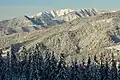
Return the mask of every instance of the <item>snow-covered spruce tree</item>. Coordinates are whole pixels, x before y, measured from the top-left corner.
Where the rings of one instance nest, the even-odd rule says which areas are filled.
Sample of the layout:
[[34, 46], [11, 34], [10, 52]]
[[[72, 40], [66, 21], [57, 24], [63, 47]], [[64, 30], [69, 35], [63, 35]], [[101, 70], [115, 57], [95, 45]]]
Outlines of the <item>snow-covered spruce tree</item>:
[[93, 63], [93, 64], [91, 72], [93, 77], [91, 78], [94, 80], [99, 80], [99, 76], [100, 78], [99, 73], [99, 69], [98, 65], [100, 64], [97, 58], [97, 55], [95, 53], [93, 60], [94, 58]]
[[61, 54], [60, 57], [60, 61], [58, 63], [56, 72], [57, 74], [55, 78], [57, 80], [69, 80], [69, 73], [68, 73], [65, 61], [65, 57], [64, 54]]
[[31, 53], [29, 53], [29, 54], [26, 65], [24, 66], [26, 67], [23, 67], [24, 72], [26, 79], [26, 80], [30, 80], [31, 67], [31, 59], [32, 61]]
[[37, 66], [38, 74], [39, 78], [38, 79], [42, 80], [43, 78], [44, 72], [43, 74], [44, 70], [44, 60], [42, 55], [41, 54], [40, 52], [38, 55], [39, 56]]
[[81, 78], [81, 80], [87, 80], [86, 71], [86, 67], [84, 58], [83, 58], [80, 71], [82, 75]]
[[109, 73], [110, 69], [109, 68], [108, 59], [106, 57], [105, 66], [105, 78], [103, 79], [108, 80], [109, 80], [109, 75], [110, 77]]
[[118, 80], [120, 80], [120, 62], [119, 60], [118, 69]]
[[42, 54], [39, 49], [39, 45], [36, 45], [35, 52], [35, 61], [36, 71], [36, 75], [39, 80], [42, 80], [43, 78], [44, 72], [43, 74], [44, 70], [43, 72], [44, 68], [43, 70], [44, 66], [43, 67], [44, 63], [44, 60]]
[[1, 48], [0, 50], [0, 80], [6, 79], [5, 78], [5, 68], [6, 66], [4, 61], [2, 57], [3, 52]]
[[56, 76], [57, 75], [56, 72], [57, 68], [57, 64], [58, 60], [56, 59], [53, 51], [49, 54], [51, 54], [51, 57], [49, 61], [49, 66], [50, 64], [49, 68], [49, 72], [52, 72], [48, 74], [48, 79], [51, 80], [52, 79], [53, 80]]
[[36, 79], [34, 80], [38, 80], [38, 76], [37, 67], [37, 63], [36, 54], [36, 50], [34, 50], [32, 54], [34, 54], [32, 56], [30, 68], [30, 80], [32, 79], [32, 80]]
[[0, 50], [0, 58], [2, 58], [2, 57], [3, 52], [1, 48]]
[[112, 76], [111, 75], [112, 80], [117, 80], [117, 69], [116, 62], [114, 58], [114, 54], [112, 52], [112, 64], [111, 68]]
[[44, 80], [48, 80], [49, 77], [47, 76], [51, 73], [50, 70], [50, 65], [51, 67], [50, 62], [50, 58], [51, 54], [50, 56], [49, 52], [46, 52], [44, 60], [44, 70], [43, 74], [44, 72], [43, 78]]
[[91, 65], [91, 59], [89, 55], [86, 68], [86, 74], [87, 80], [91, 80], [92, 78]]
[[71, 75], [70, 76], [70, 80], [80, 80], [81, 78], [80, 73], [79, 69], [80, 71], [79, 66], [77, 62], [77, 59], [74, 60], [76, 61], [72, 61], [72, 64], [70, 73]]
[[12, 75], [11, 73], [12, 77], [12, 79], [16, 79], [18, 76], [18, 71], [19, 67], [18, 69], [19, 65], [18, 67], [18, 62], [15, 51], [17, 50], [14, 48], [14, 45], [11, 45], [11, 50], [10, 59], [11, 67], [10, 65], [11, 71]]
[[27, 57], [28, 53], [25, 47], [22, 47], [21, 53], [19, 54], [24, 54], [24, 56], [22, 55], [23, 56], [19, 55], [20, 57], [19, 56], [19, 61], [18, 62], [20, 67], [19, 68], [19, 73], [20, 77], [18, 78], [22, 79], [22, 78], [26, 79], [28, 77], [25, 75], [29, 75], [30, 74], [26, 74], [27, 68], [29, 67], [25, 67], [29, 64], [28, 63]]
[[11, 70], [10, 65], [11, 67], [10, 58], [10, 52], [7, 52], [7, 56], [6, 63], [6, 79], [9, 80], [12, 78], [11, 73], [12, 75]]
[[104, 57], [103, 53], [101, 53], [100, 60], [100, 70], [99, 68], [100, 74], [100, 80], [104, 80], [105, 76], [105, 70], [104, 61]]
[[36, 49], [35, 47], [36, 53], [37, 62], [36, 60], [37, 64], [37, 68], [39, 72], [38, 73], [39, 77], [40, 75], [42, 79], [43, 73], [44, 68], [43, 70], [44, 66], [44, 62], [43, 55], [40, 48], [41, 45], [39, 43], [37, 44], [36, 45]]

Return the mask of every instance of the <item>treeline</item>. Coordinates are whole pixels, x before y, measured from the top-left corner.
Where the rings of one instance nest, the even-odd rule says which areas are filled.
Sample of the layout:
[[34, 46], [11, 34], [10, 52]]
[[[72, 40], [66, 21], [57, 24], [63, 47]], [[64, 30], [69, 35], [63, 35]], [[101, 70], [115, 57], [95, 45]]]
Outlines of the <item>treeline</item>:
[[[55, 56], [54, 52], [47, 52], [47, 51], [43, 54], [39, 48], [39, 45], [36, 45], [36, 46], [31, 52], [26, 50], [26, 48], [23, 48], [22, 52], [21, 50], [22, 58], [15, 55], [13, 48], [11, 51], [12, 52], [8, 52], [6, 57], [3, 58], [0, 54], [0, 80], [120, 80], [120, 66], [116, 66], [117, 62], [114, 60], [114, 56], [112, 53], [112, 60], [110, 64], [107, 60], [105, 61], [107, 62], [103, 63], [103, 56], [101, 56], [101, 58], [100, 62], [99, 62], [96, 60], [96, 56], [94, 56], [94, 61], [91, 61], [91, 57], [88, 58], [87, 62], [84, 61], [84, 60], [80, 63], [77, 62], [77, 60], [72, 61], [71, 64], [71, 65], [66, 64], [65, 59], [65, 58], [64, 54], [61, 54], [58, 60]], [[0, 53], [1, 54], [2, 54], [2, 50]], [[108, 65], [111, 64], [111, 67]], [[97, 64], [99, 63], [99, 65]]]

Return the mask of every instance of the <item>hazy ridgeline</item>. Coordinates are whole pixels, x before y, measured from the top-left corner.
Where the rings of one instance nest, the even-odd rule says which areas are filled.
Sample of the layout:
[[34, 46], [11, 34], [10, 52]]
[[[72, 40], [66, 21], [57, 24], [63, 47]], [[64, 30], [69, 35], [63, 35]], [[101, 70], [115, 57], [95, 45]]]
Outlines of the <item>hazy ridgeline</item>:
[[[4, 57], [0, 56], [0, 80], [120, 80], [120, 65], [117, 66], [116, 63], [117, 65], [116, 59], [115, 61], [114, 56], [112, 53], [112, 58], [110, 63], [109, 61], [108, 63], [107, 58], [105, 62], [103, 61], [103, 57], [101, 53], [100, 61], [98, 62], [96, 58], [97, 58], [95, 54], [94, 59], [94, 61], [91, 61], [91, 57], [89, 57], [87, 62], [86, 63], [83, 58], [83, 61], [78, 63], [77, 59], [76, 59], [72, 61], [71, 60], [71, 64], [67, 64], [65, 61], [65, 57], [64, 54], [61, 54], [58, 59], [57, 57], [56, 59], [55, 54], [54, 52], [50, 52], [46, 50], [45, 52], [41, 50], [40, 50], [39, 46], [42, 46], [38, 44], [37, 44], [35, 48], [34, 47], [31, 51], [27, 51], [26, 48], [23, 47], [23, 50], [21, 51], [21, 55], [18, 57], [16, 53], [15, 54], [13, 48], [10, 53], [9, 51], [7, 54], [7, 57]], [[2, 50], [0, 53], [2, 54]], [[111, 64], [111, 66], [108, 65]], [[44, 47], [43, 45], [42, 47]], [[42, 53], [43, 52], [45, 53]]]

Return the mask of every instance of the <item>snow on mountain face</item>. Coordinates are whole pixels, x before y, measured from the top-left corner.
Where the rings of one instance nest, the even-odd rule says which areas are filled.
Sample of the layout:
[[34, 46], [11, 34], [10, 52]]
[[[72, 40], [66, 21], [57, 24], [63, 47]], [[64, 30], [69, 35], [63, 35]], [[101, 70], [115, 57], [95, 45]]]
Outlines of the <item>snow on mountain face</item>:
[[60, 24], [64, 22], [64, 20], [59, 20], [55, 18], [65, 15], [66, 15], [74, 11], [75, 10], [69, 9], [62, 9], [60, 10], [55, 10], [47, 11], [36, 14], [32, 16], [36, 21], [41, 22], [42, 22], [44, 26], [47, 25], [47, 26], [57, 24], [61, 23]]
[[[12, 34], [11, 30], [15, 32], [13, 33], [19, 32], [23, 31], [22, 32], [26, 31], [24, 32], [28, 31], [27, 32], [34, 30], [38, 30], [42, 28], [44, 28], [44, 26], [49, 26], [47, 27], [53, 26], [58, 24], [62, 24], [62, 23], [71, 21], [81, 17], [86, 17], [95, 16], [97, 13], [98, 12], [94, 9], [82, 9], [78, 10], [66, 9], [63, 9], [59, 10], [54, 10], [41, 12], [36, 14], [32, 16], [28, 16], [26, 15], [22, 18], [15, 18], [6, 22], [6, 23], [3, 24], [6, 25], [6, 28], [4, 29], [1, 29], [8, 34], [6, 35]], [[2, 22], [0, 22], [0, 24], [4, 23]], [[3, 25], [0, 25], [1, 26]]]
[[42, 12], [35, 15], [34, 16], [38, 17], [45, 16], [54, 18], [60, 16], [65, 15], [69, 13], [75, 11], [71, 9], [62, 9], [60, 10], [54, 10]]
[[77, 18], [82, 17], [86, 17], [95, 16], [97, 13], [98, 12], [94, 9], [82, 9], [78, 10], [66, 9], [63, 9], [59, 10], [55, 10], [42, 12], [32, 16], [36, 21], [39, 21], [43, 23], [49, 25], [47, 23], [51, 24], [54, 23], [59, 23], [69, 21], [71, 21]]
[[82, 9], [76, 12], [82, 17], [86, 17], [95, 16], [97, 13], [98, 12], [94, 9]]
[[97, 15], [97, 11], [94, 9], [82, 9], [78, 10], [75, 10], [71, 12], [66, 15], [61, 16], [57, 17], [57, 20], [63, 20], [69, 22], [67, 21], [71, 21], [81, 17], [88, 17]]

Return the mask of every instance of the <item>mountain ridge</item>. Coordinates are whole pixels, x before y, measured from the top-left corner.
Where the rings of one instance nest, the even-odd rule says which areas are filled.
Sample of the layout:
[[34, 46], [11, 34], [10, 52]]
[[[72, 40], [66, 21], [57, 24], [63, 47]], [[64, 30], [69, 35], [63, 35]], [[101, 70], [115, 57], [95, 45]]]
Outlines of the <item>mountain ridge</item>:
[[6, 34], [8, 35], [13, 33], [11, 32], [15, 33], [24, 32], [28, 32], [32, 30], [37, 30], [43, 28], [47, 26], [50, 26], [48, 27], [60, 24], [71, 21], [78, 18], [83, 17], [88, 17], [97, 15], [97, 11], [93, 9], [83, 9], [76, 11], [77, 10], [67, 9], [63, 9], [59, 10], [55, 10], [49, 11], [47, 13], [47, 11], [35, 14], [36, 15], [30, 16], [25, 15], [25, 17], [21, 18], [15, 18], [11, 20], [3, 21], [0, 22], [1, 34], [6, 35]]

